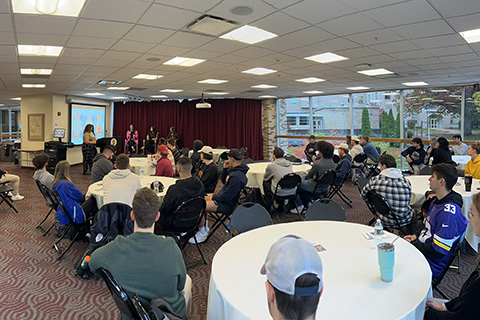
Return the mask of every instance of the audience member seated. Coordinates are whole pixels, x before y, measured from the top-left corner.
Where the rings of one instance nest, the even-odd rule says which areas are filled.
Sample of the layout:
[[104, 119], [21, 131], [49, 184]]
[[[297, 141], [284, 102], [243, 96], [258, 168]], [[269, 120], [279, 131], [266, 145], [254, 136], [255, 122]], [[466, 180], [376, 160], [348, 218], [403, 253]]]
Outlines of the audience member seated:
[[[380, 174], [371, 178], [362, 191], [362, 195], [364, 198], [369, 191], [373, 191], [383, 197], [388, 202], [395, 217], [388, 217], [380, 213], [378, 213], [383, 225], [387, 227], [394, 227], [396, 228], [405, 226], [412, 222], [412, 218], [414, 217], [414, 210], [410, 207], [411, 193], [411, 186], [410, 181], [403, 176], [401, 170], [397, 168], [397, 164], [395, 158], [388, 154], [384, 154], [379, 157], [380, 170]], [[397, 224], [397, 219], [399, 224]]]
[[12, 183], [12, 188], [14, 189], [12, 192], [11, 199], [15, 201], [24, 199], [24, 196], [20, 195], [19, 192], [20, 177], [16, 175], [10, 174], [5, 170], [0, 170], [0, 184], [3, 184]]
[[[480, 313], [480, 304], [477, 302], [480, 301], [480, 261], [478, 258], [473, 272], [463, 285], [457, 297], [445, 303], [441, 304], [433, 300], [427, 300], [427, 309], [425, 313], [424, 319], [429, 320], [442, 320], [465, 319], [476, 319]], [[480, 237], [480, 193], [478, 193], [473, 196], [470, 212], [468, 213], [469, 221], [475, 235]]]
[[192, 154], [190, 158], [192, 159], [193, 172], [196, 173], [199, 171], [199, 167], [201, 166], [200, 152], [199, 152], [203, 147], [204, 145], [202, 141], [200, 140], [195, 140], [193, 144], [193, 150]]
[[[360, 144], [360, 140], [357, 136], [353, 136], [352, 138], [352, 142], [353, 146], [349, 154], [351, 155], [352, 159], [352, 165], [359, 166], [362, 164], [357, 162], [353, 161], [357, 155], [363, 153], [363, 148]], [[357, 169], [358, 168], [353, 168], [352, 171], [352, 182], [356, 183], [358, 176], [362, 174], [361, 170]]]
[[315, 148], [316, 142], [316, 138], [314, 135], [310, 135], [309, 140], [309, 142], [306, 147], [304, 152], [305, 152], [308, 161], [313, 161], [313, 157], [315, 156], [316, 146]]
[[93, 164], [91, 172], [92, 183], [102, 180], [104, 176], [108, 174], [113, 169], [113, 165], [111, 160], [114, 154], [114, 150], [109, 146], [104, 148], [103, 152], [96, 155], [93, 160]]
[[[319, 141], [316, 145], [316, 149], [318, 152], [319, 158], [316, 159], [307, 175], [306, 180], [302, 180], [300, 187], [299, 194], [296, 200], [297, 207], [291, 210], [292, 214], [303, 209], [309, 202], [316, 185], [316, 180], [320, 178], [327, 171], [335, 168], [335, 164], [332, 159], [334, 152], [334, 146], [326, 141]], [[327, 193], [329, 185], [320, 185], [316, 191], [316, 195], [320, 196]]]
[[452, 163], [452, 155], [449, 149], [449, 144], [447, 139], [443, 137], [441, 137], [437, 139], [438, 144], [437, 147], [434, 152], [433, 158], [432, 165], [444, 163]]
[[49, 156], [45, 153], [41, 152], [43, 153], [38, 154], [33, 158], [32, 162], [36, 170], [33, 176], [34, 180], [38, 180], [40, 182], [45, 186], [51, 189], [53, 180], [54, 180], [54, 176], [50, 173], [48, 172], [46, 168], [49, 161]]
[[[160, 138], [159, 141], [159, 147], [162, 145], [167, 146], [167, 149], [168, 153], [167, 157], [171, 164], [173, 172], [175, 173], [176, 169], [176, 162], [173, 153], [168, 148], [167, 144], [167, 140], [164, 138]], [[159, 155], [157, 155], [156, 159], [154, 159], [158, 161], [160, 159]]]
[[379, 155], [377, 150], [369, 140], [369, 136], [364, 135], [360, 137], [360, 144], [363, 148], [363, 152], [368, 156], [367, 163], [370, 164], [374, 164], [378, 162], [378, 159]]
[[299, 237], [293, 235], [289, 235], [282, 238], [273, 244], [268, 253], [264, 264], [261, 269], [261, 274], [266, 275], [267, 280], [265, 283], [267, 300], [270, 314], [274, 320], [294, 319], [311, 320], [316, 319], [316, 313], [320, 298], [323, 291], [323, 283], [322, 278], [323, 268], [321, 259], [318, 253], [311, 243]]
[[[92, 272], [96, 272], [101, 268], [107, 269], [128, 294], [136, 294], [147, 311], [152, 298], [162, 297], [172, 306], [175, 314], [184, 319], [188, 316], [186, 311], [191, 295], [191, 280], [186, 274], [186, 270], [182, 254], [173, 238], [154, 235], [154, 224], [159, 218], [160, 213], [158, 211], [160, 204], [158, 196], [149, 188], [143, 188], [137, 191], [133, 200], [133, 209], [130, 216], [134, 222], [134, 233], [126, 237], [118, 236], [111, 242], [93, 252], [89, 265]], [[121, 319], [128, 319], [123, 314]]]
[[462, 138], [461, 135], [455, 135], [453, 136], [454, 144], [452, 147], [452, 151], [453, 155], [457, 155], [459, 156], [463, 155], [467, 155], [467, 151], [468, 147], [465, 143], [462, 142]]
[[423, 144], [422, 139], [417, 137], [412, 139], [412, 144], [413, 145], [401, 152], [401, 155], [406, 158], [406, 160], [409, 164], [409, 171], [414, 174], [418, 175], [422, 169], [426, 167], [424, 163], [425, 158], [426, 154]]
[[173, 177], [174, 173], [170, 160], [168, 159], [168, 155], [169, 151], [167, 146], [162, 144], [158, 148], [159, 160], [157, 161], [155, 173], [154, 175], [157, 176]]
[[129, 127], [129, 130], [127, 130], [126, 135], [127, 153], [135, 153], [138, 146], [138, 132], [135, 128], [133, 124], [132, 123]]
[[175, 184], [170, 186], [167, 191], [160, 209], [160, 218], [156, 224], [162, 227], [157, 229], [156, 234], [160, 234], [162, 232], [167, 232], [173, 228], [174, 214], [177, 208], [184, 202], [196, 197], [205, 197], [206, 193], [202, 183], [199, 179], [191, 175], [192, 163], [190, 158], [186, 157], [181, 157], [177, 163], [178, 171], [180, 177]]
[[205, 193], [214, 193], [216, 187], [218, 182], [219, 176], [219, 172], [217, 167], [213, 161], [213, 149], [209, 146], [205, 146], [199, 150], [201, 159], [203, 163], [202, 164], [198, 173], [198, 176], [202, 182], [205, 188]]
[[338, 154], [340, 158], [339, 162], [337, 164], [335, 169], [336, 173], [336, 179], [334, 183], [337, 186], [342, 184], [347, 177], [347, 176], [352, 165], [352, 158], [349, 154], [349, 149], [347, 143], [343, 143], [339, 145], [338, 150]]
[[462, 212], [463, 199], [461, 195], [452, 190], [458, 179], [457, 170], [453, 165], [445, 164], [439, 164], [431, 168], [432, 175], [429, 179], [430, 183], [430, 189], [436, 193], [436, 196], [430, 204], [429, 209], [424, 218], [424, 226], [420, 233], [412, 235], [407, 235], [404, 239], [412, 243], [419, 251], [423, 253], [430, 265], [432, 272], [433, 278], [438, 277], [444, 268], [452, 253], [452, 249], [458, 242], [465, 231], [468, 222]]
[[132, 206], [133, 198], [135, 194], [141, 187], [140, 177], [130, 171], [129, 158], [126, 154], [120, 154], [117, 158], [114, 166], [116, 170], [113, 170], [103, 178], [103, 192], [104, 204], [115, 202], [123, 203]]
[[430, 144], [426, 152], [426, 154], [424, 162], [427, 166], [430, 164], [430, 158], [433, 158], [434, 154], [434, 152], [438, 147], [438, 143], [436, 138], [432, 137], [430, 140]]
[[147, 154], [149, 153], [153, 154], [155, 153], [156, 145], [158, 137], [158, 132], [155, 126], [151, 126], [149, 131], [146, 137], [145, 147]]
[[182, 155], [178, 149], [175, 144], [175, 139], [173, 138], [171, 138], [167, 140], [167, 146], [172, 153], [172, 154], [174, 158], [175, 164], [176, 164]]
[[480, 141], [479, 143], [478, 141], [473, 144], [468, 146], [467, 155], [471, 157], [471, 159], [467, 164], [465, 170], [465, 174], [467, 175], [471, 175], [475, 179], [480, 179], [480, 156], [479, 158], [480, 150]]
[[[267, 210], [269, 210], [273, 202], [276, 188], [279, 181], [286, 175], [293, 172], [292, 163], [284, 158], [284, 152], [280, 147], [275, 147], [272, 153], [272, 161], [266, 168], [264, 175], [263, 187], [265, 198], [265, 203], [267, 207]], [[291, 189], [283, 190], [279, 187], [278, 192], [278, 196], [286, 196], [294, 194], [296, 191], [295, 189]], [[280, 207], [284, 204], [281, 202]]]

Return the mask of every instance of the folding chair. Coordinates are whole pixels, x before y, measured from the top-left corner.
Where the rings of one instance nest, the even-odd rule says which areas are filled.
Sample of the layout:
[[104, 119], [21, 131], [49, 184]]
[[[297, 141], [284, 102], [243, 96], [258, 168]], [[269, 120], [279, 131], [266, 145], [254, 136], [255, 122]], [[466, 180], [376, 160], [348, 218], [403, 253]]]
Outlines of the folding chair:
[[301, 159], [294, 157], [296, 156], [290, 155], [289, 156], [285, 156], [284, 158], [289, 161], [293, 163], [301, 163], [302, 161]]
[[338, 155], [334, 154], [332, 157], [333, 162], [336, 164], [340, 161], [340, 157]]
[[250, 158], [245, 158], [240, 162], [243, 164], [250, 164], [256, 162]]
[[348, 221], [347, 214], [343, 208], [336, 202], [332, 200], [327, 198], [323, 198], [316, 201], [308, 208], [305, 219], [308, 221], [319, 221], [323, 220], [336, 221]]
[[201, 256], [201, 260], [204, 264], [208, 264], [197, 241], [196, 234], [199, 229], [201, 221], [205, 216], [206, 201], [202, 197], [197, 197], [188, 200], [179, 205], [175, 211], [173, 221], [173, 228], [166, 233], [172, 233], [176, 236], [180, 236], [179, 243], [179, 247], [183, 250], [188, 242], [189, 239], [193, 237], [195, 241], [195, 244]]
[[[321, 196], [328, 194], [328, 190], [332, 185], [334, 182], [336, 178], [336, 174], [335, 170], [331, 169], [332, 170], [327, 170], [321, 177], [316, 180], [316, 183], [313, 192], [310, 197], [309, 202], [313, 202], [319, 198]], [[326, 193], [322, 194], [321, 195], [317, 194], [317, 191], [320, 186], [328, 186]], [[301, 212], [299, 214], [301, 215], [306, 211], [307, 207], [306, 205]]]
[[357, 184], [360, 194], [364, 188], [368, 183], [369, 181], [370, 180], [363, 176], [360, 176], [358, 179]]
[[431, 175], [431, 167], [427, 166], [423, 168], [422, 168], [419, 173], [419, 175]]
[[3, 183], [4, 184], [0, 184], [0, 199], [1, 197], [0, 206], [3, 202], [7, 203], [8, 206], [13, 209], [15, 213], [18, 213], [18, 211], [13, 205], [13, 201], [9, 195], [10, 192], [14, 190], [13, 188]]
[[182, 156], [188, 157], [190, 149], [189, 151], [189, 148], [185, 147], [181, 149], [181, 152]]
[[352, 208], [352, 200], [349, 199], [341, 190], [345, 182], [350, 175], [351, 171], [351, 169], [349, 169], [343, 180], [340, 184], [336, 185], [333, 183], [330, 188], [329, 192], [326, 197], [326, 198], [331, 199], [336, 195], [338, 195], [341, 200], [351, 208]]
[[100, 208], [95, 216], [95, 221], [91, 228], [90, 233], [91, 233], [90, 246], [94, 250], [112, 241], [119, 235], [127, 236], [132, 234], [134, 229], [134, 224], [130, 216], [132, 209], [129, 205], [117, 202], [113, 202], [104, 205]]
[[241, 154], [242, 154], [245, 158], [248, 151], [248, 148], [244, 146], [245, 147], [241, 147], [239, 150]]
[[130, 298], [127, 292], [121, 287], [108, 270], [101, 268], [98, 271], [100, 275], [105, 282], [112, 296], [117, 307], [123, 315], [131, 319], [136, 320], [149, 320], [151, 319], [147, 312], [141, 304], [136, 294], [133, 294], [133, 298]]
[[[289, 173], [281, 178], [277, 184], [274, 193], [273, 200], [277, 200], [277, 204], [280, 201], [288, 201], [288, 204], [285, 210], [289, 211], [293, 206], [298, 193], [298, 188], [301, 182], [301, 177], [297, 174], [293, 173]], [[283, 195], [279, 195], [279, 191], [290, 191], [294, 191], [289, 194]], [[278, 212], [277, 214], [277, 220], [278, 218]]]
[[[237, 205], [236, 205], [226, 212], [208, 212], [209, 217], [211, 217], [214, 221], [211, 230], [204, 243], [206, 243], [215, 232], [218, 229], [222, 226], [224, 227], [227, 233], [230, 233], [230, 229], [229, 224], [226, 220], [230, 220], [230, 217], [235, 209]], [[238, 204], [239, 199], [242, 193], [243, 193], [243, 189], [242, 189], [233, 201], [233, 203]]]
[[256, 203], [251, 202], [247, 202], [237, 207], [234, 211], [231, 218], [230, 225], [230, 237], [233, 237], [232, 228], [234, 228], [238, 233], [238, 234], [258, 228], [264, 226], [273, 224], [270, 215], [264, 207]]
[[52, 192], [49, 188], [42, 184], [39, 180], [35, 180], [38, 188], [42, 194], [46, 202], [47, 207], [50, 208], [48, 212], [41, 222], [36, 226], [36, 229], [41, 229], [44, 231], [43, 236], [44, 236], [53, 228], [54, 224], [52, 222], [52, 225], [46, 230], [44, 230], [41, 226], [47, 219], [52, 212], [55, 211], [58, 205]]

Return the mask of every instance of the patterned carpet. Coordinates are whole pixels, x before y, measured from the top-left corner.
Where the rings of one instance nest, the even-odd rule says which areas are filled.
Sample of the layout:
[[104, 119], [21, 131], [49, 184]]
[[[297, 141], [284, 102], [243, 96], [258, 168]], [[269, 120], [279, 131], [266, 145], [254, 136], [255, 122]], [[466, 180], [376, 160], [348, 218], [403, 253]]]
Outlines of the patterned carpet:
[[[87, 281], [75, 277], [73, 270], [73, 263], [87, 247], [87, 243], [77, 243], [59, 263], [56, 259], [58, 254], [51, 247], [54, 240], [52, 233], [42, 238], [41, 230], [35, 230], [36, 224], [43, 218], [47, 211], [45, 203], [32, 178], [33, 170], [2, 162], [1, 168], [21, 177], [20, 193], [25, 196], [25, 200], [14, 202], [20, 213], [16, 214], [4, 204], [0, 207], [0, 215], [3, 223], [0, 238], [0, 319], [90, 319], [120, 319], [119, 314], [107, 289], [101, 280], [93, 278]], [[216, 233], [202, 249], [209, 263], [208, 265], [199, 264], [187, 270], [193, 281], [193, 302], [190, 320], [206, 319], [209, 278], [213, 256], [220, 246], [229, 238], [224, 231]], [[442, 289], [452, 297], [456, 296], [461, 286], [473, 269], [476, 255], [467, 253], [462, 255], [460, 276], [455, 272], [449, 272], [443, 281]], [[350, 222], [367, 223], [371, 216], [366, 206], [359, 197], [357, 188], [348, 184], [343, 191], [354, 201], [354, 208], [345, 207]], [[91, 177], [81, 175], [81, 165], [72, 166], [72, 178], [76, 186], [86, 193]], [[199, 256], [195, 246], [188, 244], [183, 254], [186, 264], [198, 260]], [[280, 216], [282, 223], [298, 220], [298, 215], [285, 214]], [[49, 218], [46, 225], [53, 221]]]

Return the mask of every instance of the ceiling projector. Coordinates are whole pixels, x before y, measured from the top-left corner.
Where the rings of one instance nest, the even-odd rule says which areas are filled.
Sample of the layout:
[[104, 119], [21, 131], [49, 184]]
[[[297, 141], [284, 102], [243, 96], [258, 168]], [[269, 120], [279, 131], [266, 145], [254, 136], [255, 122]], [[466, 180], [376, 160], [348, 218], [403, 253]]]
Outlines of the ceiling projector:
[[202, 102], [201, 103], [197, 103], [196, 106], [197, 109], [211, 108], [211, 104], [210, 103]]

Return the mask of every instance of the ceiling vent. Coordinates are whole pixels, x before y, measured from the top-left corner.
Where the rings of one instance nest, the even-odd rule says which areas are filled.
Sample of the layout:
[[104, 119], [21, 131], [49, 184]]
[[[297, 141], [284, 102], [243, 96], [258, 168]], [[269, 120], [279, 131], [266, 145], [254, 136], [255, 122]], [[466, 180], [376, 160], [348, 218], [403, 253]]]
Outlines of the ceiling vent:
[[212, 36], [217, 37], [226, 33], [238, 27], [237, 23], [233, 21], [228, 20], [218, 17], [208, 15], [204, 15], [199, 18], [187, 26], [186, 29], [190, 31], [203, 34]]

